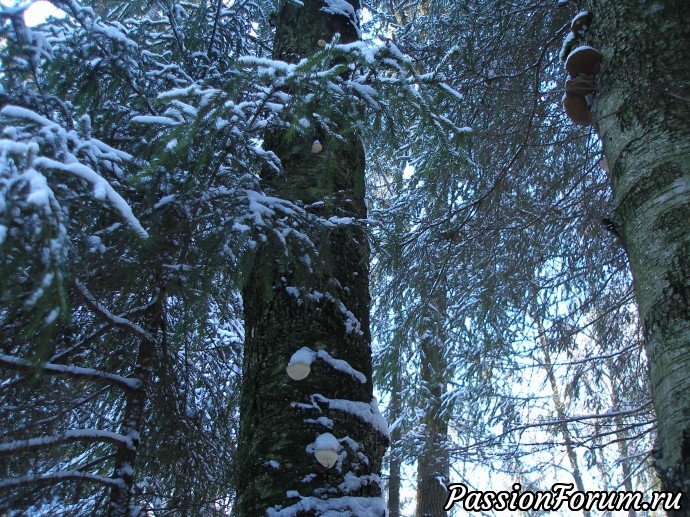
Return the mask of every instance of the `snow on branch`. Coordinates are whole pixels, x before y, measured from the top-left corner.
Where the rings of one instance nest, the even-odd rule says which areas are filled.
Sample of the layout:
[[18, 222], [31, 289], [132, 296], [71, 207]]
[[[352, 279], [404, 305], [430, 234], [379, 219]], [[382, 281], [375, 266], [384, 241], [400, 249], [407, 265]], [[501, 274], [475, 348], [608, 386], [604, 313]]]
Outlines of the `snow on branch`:
[[142, 238], [148, 238], [148, 233], [134, 215], [129, 205], [112, 187], [104, 178], [90, 168], [79, 163], [71, 163], [67, 164], [45, 157], [37, 157], [34, 163], [39, 168], [58, 170], [69, 173], [82, 179], [92, 184], [94, 197], [99, 200], [108, 199], [133, 229], [137, 231]]
[[90, 291], [78, 280], [75, 280], [75, 285], [89, 306], [102, 317], [109, 321], [114, 325], [128, 330], [146, 341], [156, 343], [155, 337], [134, 322], [120, 316], [115, 315], [103, 305], [97, 301]]
[[137, 43], [128, 37], [120, 30], [113, 26], [105, 26], [96, 15], [94, 10], [90, 7], [83, 6], [75, 0], [53, 0], [52, 3], [64, 11], [68, 13], [75, 19], [87, 30], [97, 37], [111, 41], [115, 43], [134, 50], [138, 49]]
[[24, 359], [4, 354], [0, 354], [0, 366], [19, 371], [33, 371], [37, 369], [41, 370], [45, 375], [60, 375], [73, 378], [91, 380], [103, 382], [127, 390], [135, 390], [141, 388], [141, 381], [138, 379], [125, 377], [90, 368], [86, 368], [69, 365], [50, 363], [37, 363]]
[[54, 49], [46, 37], [38, 31], [34, 31], [31, 27], [27, 26], [24, 17], [24, 13], [30, 6], [32, 2], [26, 2], [12, 7], [3, 5], [0, 5], [0, 21], [10, 20], [15, 34], [16, 42], [23, 46], [29, 55], [32, 67], [37, 67], [41, 59], [51, 60], [54, 56]]
[[[94, 151], [94, 155], [103, 161], [108, 162], [115, 168], [115, 164], [132, 157], [125, 153], [120, 153], [105, 144], [94, 139], [83, 140], [73, 131], [68, 131], [55, 122], [28, 109], [18, 106], [8, 105], [0, 110], [0, 114], [6, 117], [27, 121], [42, 128], [37, 134], [37, 139], [54, 147], [55, 154], [62, 157], [60, 161], [44, 156], [36, 156], [39, 142], [33, 141], [27, 143], [10, 140], [2, 140], [2, 148], [7, 152], [29, 157], [25, 173], [27, 178], [34, 178], [39, 170], [56, 170], [73, 175], [92, 185], [94, 198], [101, 200], [107, 199], [135, 231], [145, 239], [149, 235], [134, 215], [129, 205], [113, 188], [107, 180], [89, 166], [84, 165], [70, 150], [88, 147]], [[46, 184], [40, 192], [44, 192], [48, 188]]]
[[11, 454], [48, 446], [59, 445], [70, 442], [78, 441], [83, 442], [101, 442], [110, 443], [119, 447], [134, 448], [134, 441], [132, 437], [108, 431], [93, 429], [76, 429], [69, 430], [59, 435], [20, 440], [4, 443], [0, 443], [0, 457]]
[[14, 488], [27, 485], [47, 485], [59, 483], [65, 481], [85, 481], [100, 484], [108, 487], [126, 490], [127, 488], [124, 479], [112, 478], [74, 470], [36, 475], [29, 475], [16, 478], [9, 478], [0, 480], [0, 490], [5, 489]]
[[154, 125], [174, 126], [179, 125], [180, 122], [172, 119], [172, 118], [164, 116], [141, 115], [139, 116], [135, 116], [131, 118], [131, 122], [143, 124]]

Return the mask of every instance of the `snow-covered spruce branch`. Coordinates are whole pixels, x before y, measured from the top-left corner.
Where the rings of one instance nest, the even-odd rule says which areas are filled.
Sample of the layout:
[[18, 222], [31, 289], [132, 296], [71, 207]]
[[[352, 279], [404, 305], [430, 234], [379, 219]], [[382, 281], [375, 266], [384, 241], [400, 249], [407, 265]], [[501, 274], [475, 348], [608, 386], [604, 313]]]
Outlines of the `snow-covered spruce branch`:
[[[314, 100], [314, 95], [325, 95], [333, 100], [354, 97], [363, 101], [375, 111], [385, 111], [386, 105], [378, 100], [382, 90], [393, 87], [403, 89], [417, 112], [440, 133], [445, 135], [449, 130], [456, 135], [471, 132], [470, 127], [460, 127], [444, 115], [428, 111], [427, 107], [433, 104], [428, 92], [440, 92], [456, 101], [463, 99], [460, 94], [431, 74], [417, 75], [413, 62], [390, 41], [378, 46], [358, 41], [346, 44], [331, 44], [296, 63], [287, 63], [283, 61], [252, 56], [242, 56], [237, 60], [240, 67], [255, 68], [260, 82], [269, 79], [271, 89], [266, 100], [278, 91], [284, 92], [296, 87], [308, 90], [313, 93], [304, 97]], [[343, 67], [361, 71], [350, 78], [342, 77]], [[391, 73], [380, 73], [385, 70]], [[343, 65], [344, 60], [349, 66]]]
[[14, 488], [27, 485], [48, 485], [58, 483], [64, 481], [85, 481], [100, 484], [109, 487], [125, 488], [125, 484], [122, 479], [112, 478], [75, 470], [36, 475], [29, 475], [16, 478], [11, 478], [0, 480], [0, 490]]
[[45, 157], [36, 157], [34, 164], [37, 168], [57, 170], [68, 173], [78, 177], [92, 185], [94, 190], [94, 196], [98, 199], [107, 199], [135, 231], [143, 238], [148, 238], [148, 233], [134, 215], [129, 205], [113, 188], [104, 178], [90, 168], [79, 163], [75, 163], [65, 164], [55, 160]]
[[75, 285], [84, 299], [91, 309], [110, 322], [114, 325], [128, 330], [148, 342], [155, 343], [157, 339], [140, 326], [134, 323], [129, 320], [114, 314], [104, 306], [96, 300], [94, 296], [90, 292], [79, 280], [75, 280]]
[[[132, 91], [145, 103], [150, 115], [156, 115], [157, 111], [149, 98], [143, 93], [143, 89], [138, 84], [135, 76], [136, 72], [140, 72], [140, 68], [132, 64], [146, 61], [144, 55], [140, 51], [139, 45], [121, 30], [123, 26], [118, 27], [111, 24], [104, 24], [102, 19], [98, 17], [93, 9], [88, 6], [83, 6], [75, 0], [51, 0], [53, 4], [67, 13], [82, 27], [84, 33], [101, 52], [103, 56], [109, 59], [114, 69], [119, 71], [125, 78]], [[125, 49], [138, 57], [136, 61], [132, 59], [122, 59], [114, 49]]]
[[514, 433], [524, 431], [529, 429], [553, 426], [573, 422], [579, 422], [587, 420], [612, 418], [637, 414], [652, 405], [651, 399], [634, 408], [628, 410], [614, 411], [609, 412], [575, 416], [562, 419], [548, 420], [526, 424], [510, 428], [498, 435], [492, 436], [491, 438], [479, 441], [461, 449], [468, 449], [480, 447], [489, 444], [494, 443], [499, 439]]
[[86, 143], [79, 139], [73, 131], [68, 132], [63, 127], [49, 119], [30, 110], [19, 106], [9, 105], [0, 109], [0, 115], [13, 119], [25, 121], [45, 129], [47, 134], [54, 134], [59, 145], [59, 152], [64, 153], [64, 163], [45, 156], [35, 156], [35, 151], [31, 148], [37, 144], [11, 141], [5, 141], [5, 146], [9, 148], [11, 152], [30, 157], [29, 164], [29, 170], [44, 171], [60, 171], [79, 178], [92, 186], [94, 199], [107, 200], [120, 214], [125, 221], [143, 238], [147, 238], [148, 234], [134, 215], [128, 203], [115, 190], [106, 179], [90, 167], [81, 163], [77, 157], [69, 151], [70, 147], [80, 148], [87, 144], [94, 150], [95, 154], [113, 164], [131, 157], [125, 153], [119, 152], [103, 143], [96, 140], [91, 139]]
[[77, 379], [83, 379], [103, 382], [120, 388], [126, 390], [135, 390], [140, 388], [141, 382], [137, 379], [124, 377], [119, 375], [113, 374], [90, 368], [86, 368], [68, 365], [49, 363], [35, 363], [28, 360], [4, 354], [0, 354], [0, 366], [19, 371], [30, 371], [41, 370], [43, 374], [69, 377]]
[[[111, 328], [112, 322], [108, 322], [103, 324], [87, 335], [82, 339], [73, 345], [51, 356], [49, 360], [51, 362], [57, 361], [70, 354], [76, 351], [84, 348], [99, 338]], [[115, 317], [124, 319], [128, 319], [131, 317], [140, 316], [151, 309], [157, 302], [157, 299], [154, 298], [154, 300], [147, 304], [132, 308], [126, 312]]]
[[[597, 450], [622, 442], [632, 442], [656, 430], [656, 420], [645, 420], [628, 425], [619, 429], [592, 434], [576, 440], [571, 441], [572, 445], [579, 447], [586, 447], [591, 450]], [[566, 445], [566, 442], [559, 440], [554, 440], [534, 442], [528, 442], [521, 440], [520, 445], [526, 447], [542, 447], [546, 446], [555, 447], [562, 447]], [[609, 440], [605, 442], [594, 442], [597, 440], [623, 432], [631, 431], [642, 427], [645, 429], [628, 437]], [[498, 438], [498, 436], [490, 441], [486, 440], [461, 448], [465, 451], [471, 448], [476, 448], [491, 442]]]
[[13, 442], [0, 443], [0, 457], [19, 452], [77, 441], [84, 442], [103, 442], [112, 444], [118, 447], [133, 447], [134, 441], [132, 437], [113, 432], [95, 429], [74, 429], [55, 436], [51, 436], [11, 441]]

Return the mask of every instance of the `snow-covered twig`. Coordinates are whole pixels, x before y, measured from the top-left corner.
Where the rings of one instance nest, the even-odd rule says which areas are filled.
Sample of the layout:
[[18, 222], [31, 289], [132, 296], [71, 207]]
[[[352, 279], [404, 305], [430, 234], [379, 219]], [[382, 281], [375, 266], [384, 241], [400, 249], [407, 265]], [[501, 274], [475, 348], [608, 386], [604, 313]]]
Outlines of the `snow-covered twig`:
[[0, 443], [0, 456], [48, 446], [57, 445], [75, 441], [88, 442], [103, 442], [110, 443], [119, 447], [125, 447], [130, 448], [134, 445], [132, 437], [126, 436], [113, 432], [95, 429], [73, 429], [56, 436], [51, 436], [11, 441], [13, 442]]
[[89, 473], [72, 470], [38, 475], [29, 475], [16, 478], [11, 478], [0, 480], [0, 489], [7, 489], [27, 485], [40, 485], [53, 484], [65, 481], [83, 481], [92, 482], [111, 487], [125, 488], [125, 482], [121, 479], [116, 479]]
[[141, 386], [141, 382], [137, 379], [124, 377], [116, 374], [113, 374], [90, 368], [85, 368], [69, 365], [50, 363], [40, 363], [36, 364], [31, 361], [9, 355], [0, 354], [0, 365], [10, 369], [22, 371], [29, 371], [38, 369], [47, 375], [62, 375], [68, 377], [92, 380], [104, 382], [121, 388], [127, 390], [136, 390]]
[[79, 280], [75, 280], [75, 285], [89, 306], [93, 310], [116, 326], [127, 329], [138, 336], [147, 341], [155, 343], [156, 341], [155, 337], [138, 325], [129, 320], [114, 314], [104, 306], [96, 300], [94, 296], [90, 292]]

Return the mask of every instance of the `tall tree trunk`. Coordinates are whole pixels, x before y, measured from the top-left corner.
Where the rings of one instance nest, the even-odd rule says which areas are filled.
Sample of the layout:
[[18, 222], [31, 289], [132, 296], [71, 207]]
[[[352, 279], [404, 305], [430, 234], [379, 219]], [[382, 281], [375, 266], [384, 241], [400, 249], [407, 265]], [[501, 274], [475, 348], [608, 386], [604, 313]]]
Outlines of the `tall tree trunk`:
[[[556, 377], [553, 370], [553, 364], [549, 352], [544, 328], [541, 319], [536, 318], [539, 335], [540, 348], [544, 357], [545, 368], [552, 391], [552, 397], [556, 410], [557, 418], [561, 421], [558, 427], [564, 441], [566, 447], [566, 451], [571, 465], [572, 474], [577, 490], [585, 493], [585, 489], [576, 452], [567, 422], [567, 415]], [[592, 513], [587, 510], [583, 510], [583, 517], [589, 517]]]
[[[402, 464], [401, 457], [400, 442], [402, 435], [400, 424], [391, 429], [390, 435], [390, 439], [388, 495], [387, 508], [389, 513], [389, 517], [400, 517], [400, 508], [401, 468]], [[396, 422], [401, 415], [401, 402], [400, 398], [401, 382], [401, 375], [400, 368], [396, 366], [396, 370], [393, 375], [391, 390], [391, 397], [389, 405], [389, 418], [391, 422]]]
[[111, 490], [109, 502], [108, 517], [126, 517], [139, 515], [132, 507], [132, 499], [135, 475], [135, 465], [137, 458], [139, 443], [145, 419], [145, 411], [148, 398], [153, 369], [156, 343], [155, 338], [158, 334], [164, 318], [165, 295], [161, 290], [157, 295], [158, 299], [153, 306], [149, 324], [146, 330], [150, 333], [151, 339], [142, 339], [139, 344], [132, 378], [140, 381], [138, 388], [126, 391], [125, 408], [120, 433], [132, 439], [132, 447], [119, 447], [115, 457], [115, 465], [113, 478], [122, 482]]
[[[631, 492], [634, 490], [632, 477], [631, 462], [629, 458], [628, 442], [629, 438], [627, 434], [622, 416], [619, 415], [615, 417], [616, 431], [616, 438], [620, 459], [622, 473], [623, 485], [627, 492]], [[612, 408], [621, 408], [621, 403], [618, 390], [620, 388], [612, 383], [610, 388]], [[605, 363], [608, 371], [610, 379], [615, 380], [615, 366], [611, 359], [607, 359]], [[637, 512], [632, 508], [628, 510], [628, 517], [637, 517]]]
[[418, 457], [416, 517], [446, 517], [447, 513], [444, 508], [448, 493], [446, 487], [449, 481], [449, 458], [447, 449], [448, 427], [448, 417], [442, 406], [442, 397], [446, 390], [448, 370], [444, 347], [444, 325], [446, 313], [445, 284], [432, 290], [426, 312], [422, 317], [420, 352], [422, 387], [424, 391], [422, 396], [424, 415], [423, 424], [424, 428], [422, 450]]
[[[593, 116], [602, 140], [611, 175], [615, 220], [629, 257], [639, 311], [644, 325], [653, 399], [658, 421], [658, 433], [654, 454], [656, 468], [665, 489], [690, 493], [690, 65], [688, 59], [688, 28], [690, 24], [690, 3], [686, 0], [588, 0], [593, 19], [586, 41], [602, 53], [602, 62], [593, 109]], [[690, 515], [690, 503], [686, 507], [679, 515]]]
[[[245, 335], [242, 395], [240, 405], [240, 432], [236, 516], [255, 517], [283, 509], [290, 515], [320, 515], [331, 509], [362, 517], [382, 516], [385, 511], [379, 476], [388, 433], [373, 396], [369, 323], [368, 244], [363, 227], [355, 222], [332, 229], [302, 228], [320, 252], [305, 268], [302, 251], [299, 258], [289, 254], [277, 239], [264, 243], [256, 255], [252, 271], [244, 289]], [[364, 151], [358, 137], [329, 112], [331, 122], [340, 123], [338, 138], [319, 126], [319, 117], [313, 117], [314, 136], [286, 135], [281, 131], [268, 131], [264, 144], [282, 160], [283, 174], [264, 174], [264, 189], [273, 196], [305, 204], [306, 208], [321, 217], [366, 218], [364, 198]], [[319, 50], [318, 40], [331, 41], [337, 31], [343, 44], [358, 40], [358, 30], [353, 16], [360, 8], [358, 0], [349, 0], [353, 17], [323, 11], [332, 3], [341, 11], [345, 3], [305, 0], [301, 6], [291, 1], [280, 2], [273, 58], [293, 62]], [[317, 437], [330, 433], [338, 440], [339, 458], [333, 467], [324, 466], [316, 460]], [[294, 353], [306, 346], [312, 364], [307, 378], [294, 381], [285, 371]], [[323, 146], [321, 152], [311, 152], [315, 138]]]

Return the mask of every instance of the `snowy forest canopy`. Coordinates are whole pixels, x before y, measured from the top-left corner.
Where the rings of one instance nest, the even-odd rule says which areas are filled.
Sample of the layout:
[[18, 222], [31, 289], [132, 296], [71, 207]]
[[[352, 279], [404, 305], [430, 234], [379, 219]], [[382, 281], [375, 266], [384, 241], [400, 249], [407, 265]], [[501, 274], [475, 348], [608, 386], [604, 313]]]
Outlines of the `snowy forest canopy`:
[[[374, 389], [391, 438], [380, 480], [390, 515], [413, 515], [421, 494], [455, 481], [498, 491], [518, 482], [534, 491], [548, 488], [555, 478], [588, 490], [659, 490], [650, 457], [655, 425], [642, 335], [628, 263], [612, 213], [610, 177], [599, 138], [592, 125], [574, 125], [564, 111], [565, 58], [577, 42], [570, 23], [580, 10], [573, 2], [438, 0], [368, 2], [357, 11], [345, 0], [324, 2], [330, 16], [359, 18], [359, 41], [319, 40], [294, 63], [274, 58], [276, 1], [55, 1], [62, 14], [30, 27], [23, 18], [32, 1], [0, 4], [0, 485], [0, 513], [11, 515], [116, 515], [116, 493], [128, 493], [130, 508], [147, 515], [232, 515], [240, 472], [237, 466], [244, 341], [243, 298], [257, 255], [269, 245], [296, 264], [285, 288], [298, 302], [333, 297], [348, 333], [369, 332], [330, 288], [310, 284], [327, 259], [321, 237], [351, 226], [361, 230], [370, 248], [371, 333]], [[321, 154], [327, 142], [360, 140], [365, 151], [367, 215], [340, 218], [306, 184], [293, 200], [277, 197], [261, 181], [283, 174], [283, 159], [266, 143], [278, 130], [284, 142], [307, 142], [304, 155]], [[313, 356], [357, 380], [360, 372], [324, 351]], [[334, 181], [324, 173], [319, 188]]]

